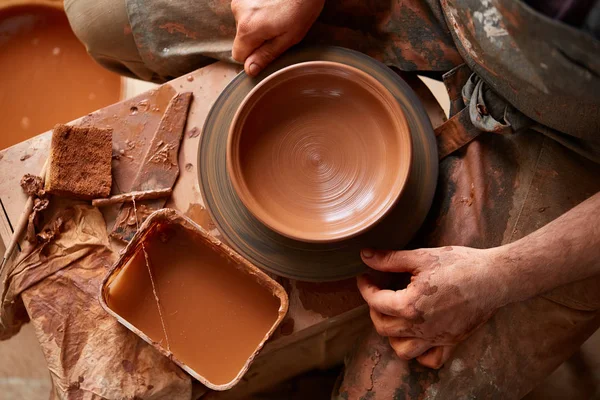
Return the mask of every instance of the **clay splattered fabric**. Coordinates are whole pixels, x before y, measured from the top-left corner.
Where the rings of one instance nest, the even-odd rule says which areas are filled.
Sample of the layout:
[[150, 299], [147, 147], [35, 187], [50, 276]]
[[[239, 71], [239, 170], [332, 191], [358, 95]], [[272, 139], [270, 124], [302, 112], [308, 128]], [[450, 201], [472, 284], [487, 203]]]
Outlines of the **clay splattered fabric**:
[[[217, 60], [232, 62], [231, 51], [236, 28], [229, 0], [201, 1], [153, 1], [151, 8], [145, 0], [66, 0], [65, 7], [74, 31], [90, 52], [102, 65], [121, 73], [155, 81], [165, 81], [202, 67]], [[371, 0], [367, 1], [341, 0], [328, 0], [321, 15], [304, 40], [304, 44], [318, 44], [337, 45], [357, 50], [405, 71], [429, 71], [444, 72], [462, 63], [444, 19], [438, 0], [408, 1]]]
[[100, 284], [108, 268], [115, 261], [115, 256], [108, 248], [108, 238], [103, 217], [98, 209], [87, 206], [76, 206], [58, 213], [44, 228], [39, 235], [39, 245], [31, 249], [10, 272], [5, 283], [0, 312], [0, 339], [6, 339], [17, 333], [21, 325], [29, 320], [33, 325], [48, 365], [55, 391], [56, 399], [190, 399], [192, 395], [191, 378], [168, 359], [123, 326], [103, 310], [98, 300]]

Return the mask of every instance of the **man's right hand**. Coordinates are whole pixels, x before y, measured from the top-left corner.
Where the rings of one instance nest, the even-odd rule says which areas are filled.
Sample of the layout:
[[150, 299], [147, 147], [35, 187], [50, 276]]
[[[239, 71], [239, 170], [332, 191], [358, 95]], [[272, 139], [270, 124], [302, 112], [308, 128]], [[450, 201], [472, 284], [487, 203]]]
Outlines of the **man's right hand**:
[[302, 40], [322, 10], [325, 0], [232, 0], [231, 7], [236, 21], [237, 31], [233, 45], [232, 56], [236, 61], [243, 62], [246, 73], [251, 76], [255, 76], [263, 69], [289, 48]]

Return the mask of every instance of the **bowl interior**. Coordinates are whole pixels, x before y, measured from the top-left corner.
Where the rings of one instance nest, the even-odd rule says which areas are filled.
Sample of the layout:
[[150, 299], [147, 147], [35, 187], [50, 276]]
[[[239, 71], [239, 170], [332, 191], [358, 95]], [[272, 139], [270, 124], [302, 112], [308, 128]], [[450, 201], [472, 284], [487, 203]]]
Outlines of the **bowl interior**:
[[308, 242], [330, 242], [349, 238], [363, 232], [377, 222], [394, 205], [402, 190], [410, 169], [411, 159], [411, 142], [407, 122], [397, 101], [378, 81], [359, 70], [342, 64], [327, 62], [307, 62], [285, 68], [265, 79], [250, 92], [238, 110], [230, 130], [227, 158], [229, 173], [238, 196], [253, 215], [270, 228], [287, 237]]

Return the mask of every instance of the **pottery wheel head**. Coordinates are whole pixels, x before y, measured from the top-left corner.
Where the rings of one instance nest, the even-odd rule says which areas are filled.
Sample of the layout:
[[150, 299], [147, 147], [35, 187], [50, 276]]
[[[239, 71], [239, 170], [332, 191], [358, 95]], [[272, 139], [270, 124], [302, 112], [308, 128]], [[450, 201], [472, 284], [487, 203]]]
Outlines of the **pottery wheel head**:
[[244, 100], [232, 124], [228, 159], [230, 176], [240, 198], [251, 212], [266, 225], [275, 231], [290, 238], [307, 242], [332, 242], [353, 237], [368, 229], [383, 217], [396, 202], [408, 177], [411, 163], [411, 142], [408, 124], [399, 104], [386, 88], [374, 78], [355, 68], [333, 62], [307, 62], [284, 68], [261, 82]]
[[[212, 218], [226, 242], [235, 250], [255, 265], [278, 275], [294, 279], [312, 281], [338, 280], [356, 275], [366, 268], [360, 257], [360, 249], [367, 248], [400, 249], [408, 243], [424, 220], [434, 195], [437, 178], [437, 149], [431, 124], [416, 94], [395, 72], [364, 54], [336, 47], [294, 49], [279, 58], [256, 78], [250, 78], [242, 72], [225, 89], [213, 105], [203, 128], [198, 157], [198, 174], [203, 198]], [[311, 61], [323, 61], [339, 63], [355, 68], [376, 79], [393, 97], [402, 110], [411, 138], [412, 161], [408, 178], [395, 205], [378, 223], [364, 233], [346, 240], [317, 243], [292, 239], [269, 228], [250, 211], [239, 197], [230, 177], [227, 155], [230, 144], [230, 128], [248, 94], [263, 81], [286, 67]], [[286, 153], [274, 153], [279, 160], [262, 160], [290, 169], [303, 168], [304, 174], [294, 173], [295, 187], [310, 186], [311, 191], [295, 190], [296, 195], [281, 197], [277, 204], [315, 198], [333, 197], [344, 203], [339, 193], [346, 187], [340, 181], [356, 182], [365, 179], [353, 189], [363, 195], [363, 187], [377, 187], [365, 177], [376, 176], [377, 168], [365, 171], [364, 165], [373, 161], [362, 157], [364, 153], [346, 148], [372, 147], [374, 155], [382, 149], [379, 143], [384, 137], [376, 136], [364, 141], [357, 139], [350, 144], [348, 136], [339, 134], [342, 129], [355, 130], [354, 123], [341, 120], [338, 126], [333, 126], [310, 140], [302, 139], [311, 136], [292, 128], [281, 140], [285, 143]], [[266, 177], [265, 173], [256, 175], [275, 192], [280, 185], [272, 183], [276, 179], [283, 182], [288, 173], [274, 170], [271, 174], [279, 178]], [[360, 123], [372, 127], [370, 112], [362, 115], [357, 111], [345, 114], [354, 121], [361, 118]], [[267, 125], [283, 121], [289, 106], [280, 106]], [[352, 104], [353, 110], [369, 106]], [[264, 146], [268, 144], [261, 141], [254, 146]], [[347, 152], [353, 155], [346, 157], [338, 154]], [[306, 101], [306, 95], [295, 94]], [[284, 95], [278, 101], [287, 101]]]

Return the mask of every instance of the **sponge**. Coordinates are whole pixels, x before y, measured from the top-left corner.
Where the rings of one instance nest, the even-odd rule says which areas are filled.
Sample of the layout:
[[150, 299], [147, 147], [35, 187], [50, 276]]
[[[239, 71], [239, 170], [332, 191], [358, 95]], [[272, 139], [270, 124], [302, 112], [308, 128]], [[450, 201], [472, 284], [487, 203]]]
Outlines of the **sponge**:
[[48, 167], [45, 184], [46, 192], [58, 195], [87, 200], [106, 197], [110, 196], [112, 177], [111, 172], [112, 150], [112, 129], [102, 129], [91, 127], [79, 127], [63, 125], [56, 125], [53, 131]]

